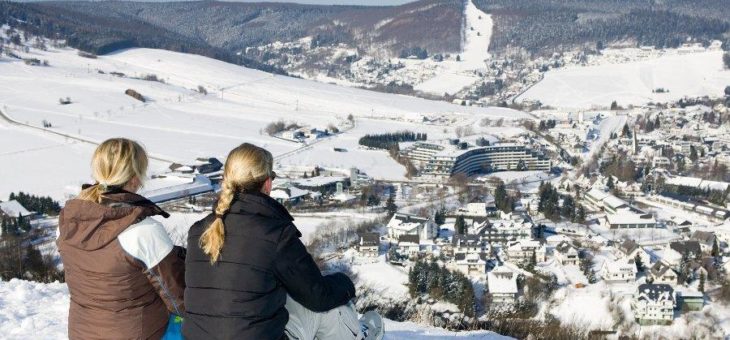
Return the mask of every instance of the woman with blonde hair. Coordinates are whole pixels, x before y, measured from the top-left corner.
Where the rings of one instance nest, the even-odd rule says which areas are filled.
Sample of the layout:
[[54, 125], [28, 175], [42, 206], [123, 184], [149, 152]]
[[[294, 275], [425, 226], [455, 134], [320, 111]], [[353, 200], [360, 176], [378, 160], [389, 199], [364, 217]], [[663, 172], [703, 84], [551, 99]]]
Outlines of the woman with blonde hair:
[[301, 234], [293, 223], [293, 218], [282, 205], [269, 196], [275, 176], [272, 153], [246, 142], [230, 152], [225, 164], [219, 199], [213, 213], [192, 226], [188, 235], [188, 252], [186, 260], [186, 287], [185, 297], [187, 312], [182, 332], [186, 339], [283, 339], [318, 340], [377, 339], [382, 338], [382, 323], [374, 313], [365, 314], [369, 317], [359, 321], [350, 300], [355, 297], [355, 289], [351, 280], [342, 273], [323, 276], [300, 239]]
[[151, 217], [158, 215], [168, 218], [168, 214], [152, 202], [135, 193], [141, 186], [146, 174], [148, 159], [146, 152], [137, 142], [122, 138], [114, 138], [101, 143], [94, 152], [91, 164], [95, 185], [85, 185], [78, 197], [67, 202], [60, 213], [58, 245], [70, 294], [68, 333], [70, 339], [161, 339], [165, 333], [171, 312], [181, 316], [184, 312], [183, 296], [184, 290], [184, 249], [174, 246], [162, 225]]

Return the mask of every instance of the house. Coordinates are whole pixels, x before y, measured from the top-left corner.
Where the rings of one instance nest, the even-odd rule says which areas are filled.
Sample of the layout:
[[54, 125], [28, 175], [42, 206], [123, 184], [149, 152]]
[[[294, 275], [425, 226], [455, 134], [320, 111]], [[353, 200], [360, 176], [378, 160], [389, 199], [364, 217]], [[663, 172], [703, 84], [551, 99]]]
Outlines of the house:
[[377, 233], [363, 233], [359, 235], [359, 239], [357, 245], [357, 249], [360, 256], [367, 257], [376, 257], [379, 255], [380, 235]]
[[614, 213], [607, 213], [605, 217], [605, 225], [611, 229], [625, 229], [648, 228], [657, 228], [657, 222], [653, 215], [649, 214], [642, 214], [636, 213], [628, 209], [624, 209]]
[[276, 185], [271, 191], [270, 196], [282, 204], [286, 204], [295, 205], [306, 199], [310, 193], [309, 191], [298, 188], [290, 183], [284, 183], [286, 184]]
[[209, 158], [200, 158], [196, 159], [197, 164], [195, 167], [199, 174], [209, 174], [220, 171], [223, 167], [223, 163], [215, 157], [211, 157]]
[[642, 325], [663, 324], [671, 324], [673, 320], [674, 312], [676, 305], [675, 293], [672, 287], [666, 284], [655, 284], [640, 284], [631, 302], [631, 305], [636, 321]]
[[454, 260], [452, 266], [458, 270], [466, 275], [483, 275], [486, 273], [487, 255], [486, 253], [455, 253]]
[[620, 256], [630, 259], [636, 259], [637, 256], [639, 256], [643, 265], [648, 265], [651, 259], [648, 253], [640, 246], [636, 242], [632, 240], [626, 240], [618, 246], [619, 253], [619, 257]]
[[501, 266], [494, 269], [487, 274], [487, 286], [493, 304], [512, 304], [516, 302], [518, 290], [517, 285], [517, 274], [503, 266]]
[[464, 253], [464, 254], [469, 253], [491, 253], [491, 248], [490, 244], [485, 241], [477, 235], [459, 235], [457, 234], [452, 237], [451, 247], [453, 254]]
[[416, 258], [420, 250], [420, 240], [418, 235], [401, 235], [398, 239], [397, 250], [398, 254], [405, 257], [412, 258]]
[[675, 251], [680, 254], [683, 258], [692, 259], [696, 258], [702, 254], [700, 243], [697, 241], [676, 241], [670, 243], [669, 248]]
[[701, 231], [698, 230], [693, 233], [690, 238], [691, 241], [696, 241], [699, 243], [701, 251], [707, 253], [711, 252], [714, 245], [717, 239], [715, 233], [711, 232]]
[[542, 245], [542, 246], [537, 249], [536, 249], [535, 253], [536, 255], [536, 259], [538, 263], [543, 262], [547, 262], [549, 256], [552, 254], [551, 249], [549, 249], [547, 245]]
[[564, 266], [571, 265], [577, 266], [579, 262], [578, 250], [568, 242], [562, 242], [556, 246], [554, 254], [556, 259], [560, 264]]
[[600, 270], [601, 276], [606, 282], [625, 282], [627, 283], [635, 281], [637, 270], [634, 258], [630, 258], [622, 258], [615, 261], [610, 261], [608, 260], [604, 262]]
[[651, 281], [652, 283], [659, 284], [676, 285], [678, 281], [678, 275], [674, 270], [671, 265], [662, 260], [660, 260], [653, 265], [650, 269], [648, 275], [647, 281]]
[[0, 217], [7, 217], [13, 219], [20, 217], [28, 217], [34, 214], [29, 211], [16, 200], [12, 200], [5, 202], [0, 202]]
[[387, 231], [389, 239], [394, 240], [399, 240], [400, 236], [407, 235], [415, 235], [422, 239], [433, 239], [437, 234], [435, 223], [428, 218], [419, 216], [401, 213], [395, 213], [387, 225]]
[[509, 219], [502, 219], [491, 221], [485, 221], [474, 228], [474, 233], [480, 236], [490, 243], [498, 243], [504, 245], [508, 244], [510, 242], [532, 240], [534, 225], [530, 221], [518, 215], [514, 215], [509, 217]]
[[[509, 261], [516, 264], [527, 264], [534, 260], [535, 263], [540, 262], [537, 258], [537, 251], [541, 246], [539, 241], [530, 240], [532, 241], [522, 241], [510, 243], [506, 249], [506, 254]], [[544, 255], [540, 257], [544, 257]]]
[[677, 305], [679, 305], [682, 311], [701, 311], [704, 305], [704, 294], [700, 292], [692, 290], [686, 290], [682, 291], [677, 291], [677, 298], [678, 302]]

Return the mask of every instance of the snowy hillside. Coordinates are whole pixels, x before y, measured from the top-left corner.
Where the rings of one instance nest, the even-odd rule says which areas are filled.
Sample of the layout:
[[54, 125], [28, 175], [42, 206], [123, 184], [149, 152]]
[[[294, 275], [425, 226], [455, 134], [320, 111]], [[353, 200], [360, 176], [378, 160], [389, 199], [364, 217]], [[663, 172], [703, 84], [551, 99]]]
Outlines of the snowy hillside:
[[[345, 168], [356, 166], [375, 178], [403, 179], [404, 169], [384, 152], [359, 149], [357, 142], [362, 135], [375, 132], [410, 130], [428, 133], [429, 137], [440, 138], [453, 133], [453, 127], [475, 125], [483, 118], [527, 118], [525, 113], [507, 109], [466, 107], [404, 96], [373, 92], [269, 74], [203, 57], [160, 50], [134, 49], [92, 59], [79, 56], [75, 49], [50, 49], [46, 51], [31, 49], [29, 53], [16, 52], [20, 57], [47, 60], [51, 66], [30, 66], [17, 59], [0, 58], [0, 83], [13, 85], [0, 86], [0, 110], [15, 121], [37, 127], [45, 120], [52, 124], [52, 131], [94, 142], [115, 136], [123, 136], [140, 140], [159, 161], [152, 164], [153, 171], [167, 166], [171, 161], [188, 162], [198, 157], [224, 157], [228, 150], [243, 142], [254, 142], [272, 151], [280, 164], [305, 164]], [[61, 199], [88, 179], [88, 164], [94, 145], [30, 128], [11, 124], [0, 118], [0, 144], [9, 146], [0, 152], [0, 162], [6, 165], [7, 173], [20, 175], [0, 182], [0, 197], [19, 190], [42, 193]], [[281, 120], [323, 130], [331, 125], [342, 127], [349, 114], [355, 116], [355, 127], [309, 146], [269, 136], [261, 131], [270, 123]], [[126, 89], [133, 89], [148, 99], [143, 103], [125, 94]], [[447, 123], [439, 125], [423, 123], [424, 118], [445, 118]], [[149, 75], [153, 75], [164, 82], [140, 80]], [[70, 98], [71, 104], [61, 106], [59, 98]], [[198, 85], [206, 88], [207, 95], [197, 92]], [[344, 148], [348, 152], [335, 152], [332, 147]]]
[[472, 1], [467, 1], [465, 12], [465, 26], [462, 31], [463, 39], [463, 51], [459, 55], [460, 61], [452, 60], [446, 60], [438, 64], [438, 70], [436, 76], [414, 87], [417, 90], [438, 95], [446, 93], [456, 93], [468, 86], [473, 84], [481, 78], [474, 73], [486, 68], [485, 60], [490, 57], [488, 50], [493, 28], [493, 22], [490, 15], [478, 9]]
[[[589, 108], [594, 106], [607, 107], [615, 100], [620, 106], [645, 104], [652, 101], [661, 102], [677, 100], [686, 96], [720, 96], [723, 90], [730, 82], [730, 70], [723, 70], [721, 50], [700, 53], [684, 54], [668, 54], [655, 59], [624, 63], [560, 69], [547, 72], [544, 79], [518, 97], [516, 101], [531, 100], [538, 100], [546, 105], [559, 108]], [[666, 93], [654, 93], [659, 88], [670, 91]]]
[[[0, 332], [2, 339], [66, 339], [69, 297], [66, 285], [58, 283], [44, 284], [18, 280], [12, 280], [8, 282], [0, 281]], [[485, 331], [455, 333], [440, 329], [407, 322], [402, 323], [386, 320], [386, 332], [385, 340], [425, 339], [431, 340], [456, 338], [501, 339], [512, 339]]]

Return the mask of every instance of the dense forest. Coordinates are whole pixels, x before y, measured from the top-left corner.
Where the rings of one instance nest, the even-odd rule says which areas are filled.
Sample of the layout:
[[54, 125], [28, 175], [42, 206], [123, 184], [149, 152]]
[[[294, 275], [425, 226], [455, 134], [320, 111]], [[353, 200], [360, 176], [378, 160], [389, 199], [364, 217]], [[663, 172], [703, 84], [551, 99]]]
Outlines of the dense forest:
[[95, 13], [84, 14], [62, 6], [55, 6], [51, 3], [34, 3], [30, 4], [0, 1], [0, 23], [6, 23], [11, 27], [20, 29], [32, 34], [54, 39], [66, 40], [68, 45], [86, 52], [97, 54], [106, 54], [122, 49], [135, 47], [156, 48], [201, 55], [274, 73], [285, 74], [283, 70], [250, 59], [244, 58], [224, 49], [214, 47], [202, 40], [192, 39], [134, 18], [116, 18]]
[[[362, 51], [384, 51], [395, 57], [404, 49], [420, 48], [437, 53], [458, 51], [461, 45], [461, 23], [464, 3], [460, 0], [423, 0], [410, 4], [389, 7], [365, 6], [327, 6], [284, 3], [251, 3], [204, 1], [184, 2], [156, 2], [112, 1], [97, 2], [77, 1], [46, 2], [27, 4], [19, 7], [45, 14], [59, 13], [57, 20], [94, 23], [87, 29], [77, 28], [75, 33], [91, 38], [92, 43], [98, 41], [100, 32], [116, 41], [132, 29], [142, 37], [134, 43], [138, 45], [154, 43], [165, 48], [176, 47], [169, 44], [179, 44], [192, 50], [203, 47], [212, 51], [237, 54], [251, 48], [275, 42], [291, 42], [306, 37], [312, 37], [312, 46], [344, 44]], [[155, 40], [150, 33], [154, 31], [157, 36]], [[47, 21], [53, 18], [43, 18]]]
[[474, 0], [477, 7], [492, 14], [495, 24], [495, 28], [490, 49], [499, 52], [511, 47], [521, 47], [532, 53], [545, 54], [581, 46], [586, 46], [598, 49], [613, 43], [662, 47], [676, 47], [685, 42], [692, 41], [706, 44], [715, 39], [724, 41], [724, 49], [730, 46], [730, 8], [725, 1], [701, 0], [688, 1], [674, 0], [663, 1], [645, 0], [538, 0]]

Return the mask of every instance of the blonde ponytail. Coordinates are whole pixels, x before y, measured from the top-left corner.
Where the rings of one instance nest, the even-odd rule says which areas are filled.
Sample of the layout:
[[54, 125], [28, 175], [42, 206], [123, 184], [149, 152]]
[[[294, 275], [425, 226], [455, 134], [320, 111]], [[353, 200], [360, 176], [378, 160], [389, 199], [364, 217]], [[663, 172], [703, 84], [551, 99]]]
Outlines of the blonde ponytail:
[[216, 218], [206, 229], [201, 236], [199, 244], [204, 253], [210, 257], [211, 266], [220, 258], [225, 236], [225, 229], [223, 218], [228, 211], [235, 196], [236, 192], [246, 192], [259, 191], [268, 178], [273, 177], [273, 156], [267, 150], [248, 143], [244, 143], [230, 152], [226, 160], [220, 194], [215, 210]]
[[78, 197], [80, 199], [101, 203], [102, 196], [109, 186], [122, 187], [135, 177], [140, 181], [145, 180], [148, 163], [148, 157], [146, 152], [140, 144], [132, 140], [124, 138], [114, 138], [105, 141], [98, 146], [93, 155], [91, 164], [92, 172], [92, 177], [96, 180], [97, 184], [89, 187], [81, 191]]

